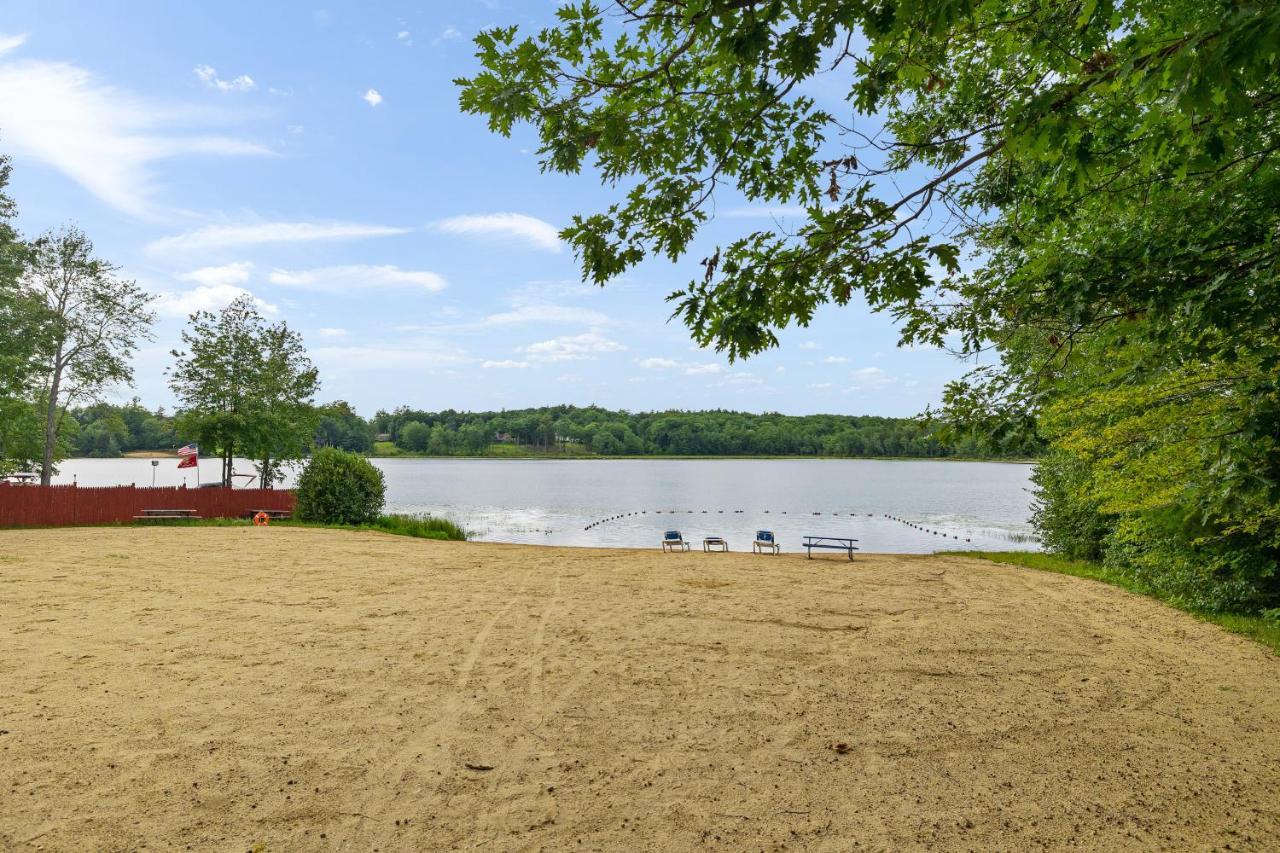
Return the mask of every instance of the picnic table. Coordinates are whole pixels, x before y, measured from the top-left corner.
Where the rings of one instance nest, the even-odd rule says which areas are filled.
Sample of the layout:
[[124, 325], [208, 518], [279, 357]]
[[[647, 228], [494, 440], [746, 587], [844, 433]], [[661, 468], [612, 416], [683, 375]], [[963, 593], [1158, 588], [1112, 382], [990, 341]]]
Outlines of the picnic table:
[[197, 519], [201, 518], [195, 509], [160, 509], [145, 509], [141, 510], [141, 514], [132, 517], [136, 520], [168, 520]]
[[822, 536], [805, 536], [803, 545], [806, 549], [808, 559], [812, 559], [812, 549], [817, 548], [847, 551], [849, 561], [853, 561], [853, 551], [859, 550], [853, 543], [860, 541], [853, 538]]
[[291, 513], [289, 510], [273, 509], [250, 509], [245, 512], [246, 517], [252, 518], [261, 513], [265, 514], [270, 520], [285, 520], [291, 518]]

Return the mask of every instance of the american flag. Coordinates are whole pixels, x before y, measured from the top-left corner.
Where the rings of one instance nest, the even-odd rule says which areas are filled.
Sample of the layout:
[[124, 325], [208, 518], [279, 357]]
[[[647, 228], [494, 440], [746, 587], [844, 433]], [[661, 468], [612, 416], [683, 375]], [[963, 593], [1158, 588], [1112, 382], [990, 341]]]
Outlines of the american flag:
[[196, 456], [198, 453], [198, 447], [193, 444], [187, 444], [177, 450], [177, 455], [180, 457]]

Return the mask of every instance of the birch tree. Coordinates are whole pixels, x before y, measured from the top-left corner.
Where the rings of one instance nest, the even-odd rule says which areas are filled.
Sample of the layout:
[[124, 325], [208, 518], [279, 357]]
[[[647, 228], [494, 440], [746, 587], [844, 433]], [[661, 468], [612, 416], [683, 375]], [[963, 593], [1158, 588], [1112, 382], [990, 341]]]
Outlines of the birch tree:
[[24, 283], [26, 292], [38, 301], [46, 314], [45, 330], [47, 355], [41, 369], [40, 401], [43, 429], [40, 474], [42, 486], [50, 483], [59, 454], [59, 436], [69, 407], [100, 401], [102, 393], [113, 384], [132, 382], [131, 358], [141, 340], [149, 340], [154, 314], [149, 307], [154, 298], [132, 281], [119, 276], [120, 267], [94, 256], [94, 245], [80, 229], [68, 227], [47, 232], [32, 243]]

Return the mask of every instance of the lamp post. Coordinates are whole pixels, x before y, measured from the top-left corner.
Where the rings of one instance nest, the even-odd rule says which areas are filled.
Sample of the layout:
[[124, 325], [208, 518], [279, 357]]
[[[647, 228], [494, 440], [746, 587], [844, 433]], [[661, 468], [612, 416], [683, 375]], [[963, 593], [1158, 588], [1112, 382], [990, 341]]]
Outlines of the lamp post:
[[155, 459], [151, 459], [151, 465], [153, 470], [152, 473], [152, 487], [155, 488], [155, 483], [156, 471], [159, 465], [159, 460]]

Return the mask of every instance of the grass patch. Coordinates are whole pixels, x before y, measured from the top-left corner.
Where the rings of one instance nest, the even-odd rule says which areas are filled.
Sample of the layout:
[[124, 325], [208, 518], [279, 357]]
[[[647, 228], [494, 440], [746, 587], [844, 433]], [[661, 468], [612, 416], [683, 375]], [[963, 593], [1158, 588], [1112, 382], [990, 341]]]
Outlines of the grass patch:
[[412, 537], [456, 541], [464, 541], [468, 538], [465, 530], [448, 519], [428, 516], [413, 516], [398, 514], [380, 516], [371, 527], [384, 532]]
[[[465, 541], [468, 537], [466, 530], [448, 519], [426, 516], [415, 516], [399, 514], [381, 515], [373, 524], [357, 525], [331, 524], [290, 519], [271, 521], [270, 526], [298, 527], [348, 530], [374, 530], [391, 534], [427, 539], [454, 541]], [[253, 525], [251, 520], [235, 518], [210, 518], [206, 519], [179, 519], [150, 522], [156, 526], [244, 527]], [[144, 525], [149, 523], [141, 520]]]
[[1092, 562], [1073, 560], [1050, 554], [1030, 552], [949, 551], [942, 554], [979, 558], [987, 561], [1094, 580], [1123, 588], [1133, 593], [1157, 599], [1170, 606], [1188, 613], [1200, 620], [1216, 624], [1230, 632], [1250, 638], [1270, 648], [1274, 654], [1280, 655], [1280, 620], [1250, 614], [1212, 613], [1188, 608], [1177, 601], [1157, 595], [1140, 583], [1116, 570]]

